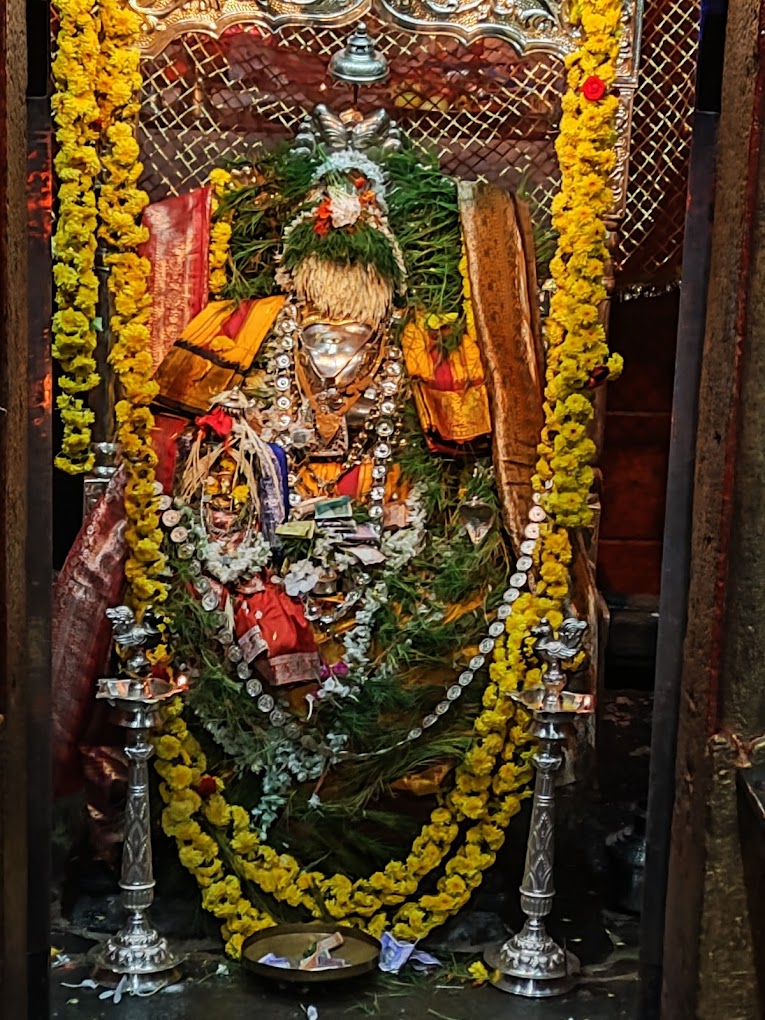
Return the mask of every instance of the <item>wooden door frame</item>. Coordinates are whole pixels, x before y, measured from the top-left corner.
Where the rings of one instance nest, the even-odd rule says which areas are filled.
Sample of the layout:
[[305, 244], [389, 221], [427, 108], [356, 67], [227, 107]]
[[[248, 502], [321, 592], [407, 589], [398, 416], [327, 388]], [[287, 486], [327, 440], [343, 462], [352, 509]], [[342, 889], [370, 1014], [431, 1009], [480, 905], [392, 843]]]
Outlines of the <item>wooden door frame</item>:
[[4, 0], [0, 7], [0, 352], [0, 672], [0, 998], [4, 1014], [17, 1020], [41, 1020], [48, 1015], [51, 787], [50, 718], [51, 479], [51, 420], [52, 382], [49, 349], [51, 298], [52, 139], [49, 100], [49, 0]]
[[0, 216], [4, 222], [0, 234], [0, 438], [0, 947], [0, 994], [6, 1014], [18, 1020], [28, 1019], [27, 998], [27, 751], [26, 629], [27, 595], [25, 577], [28, 496], [27, 491], [27, 367], [28, 345], [27, 304], [26, 143], [26, 8], [24, 0], [6, 0], [0, 7]]

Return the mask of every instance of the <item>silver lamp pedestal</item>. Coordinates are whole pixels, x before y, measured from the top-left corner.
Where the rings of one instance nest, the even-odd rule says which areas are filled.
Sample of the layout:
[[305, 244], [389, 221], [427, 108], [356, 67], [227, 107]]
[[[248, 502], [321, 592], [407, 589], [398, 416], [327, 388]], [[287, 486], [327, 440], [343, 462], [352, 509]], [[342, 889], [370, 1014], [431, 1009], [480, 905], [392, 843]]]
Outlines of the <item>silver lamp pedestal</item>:
[[147, 735], [159, 722], [160, 703], [178, 693], [180, 689], [162, 680], [146, 679], [106, 679], [100, 681], [97, 697], [106, 699], [116, 712], [118, 724], [127, 729], [125, 750], [129, 763], [125, 837], [122, 858], [120, 883], [122, 904], [127, 914], [127, 921], [118, 933], [110, 938], [97, 954], [94, 978], [101, 984], [114, 986], [124, 981], [123, 988], [126, 993], [148, 993], [178, 980], [180, 960], [151, 925], [147, 913], [154, 899], [154, 886], [150, 826], [148, 763], [154, 752]]
[[489, 969], [498, 973], [493, 982], [500, 990], [534, 999], [563, 994], [574, 988], [580, 967], [576, 957], [558, 945], [547, 933], [544, 919], [550, 914], [555, 894], [553, 879], [555, 819], [555, 775], [563, 763], [563, 745], [576, 714], [590, 714], [594, 709], [594, 698], [587, 694], [574, 694], [563, 690], [565, 679], [560, 663], [574, 658], [579, 651], [586, 624], [573, 618], [562, 623], [559, 639], [555, 639], [546, 620], [531, 632], [537, 636], [536, 654], [549, 664], [542, 687], [522, 692], [514, 698], [534, 716], [529, 730], [540, 742], [532, 760], [537, 771], [523, 882], [521, 886], [521, 907], [527, 918], [522, 930], [502, 945], [490, 948], [484, 956]]

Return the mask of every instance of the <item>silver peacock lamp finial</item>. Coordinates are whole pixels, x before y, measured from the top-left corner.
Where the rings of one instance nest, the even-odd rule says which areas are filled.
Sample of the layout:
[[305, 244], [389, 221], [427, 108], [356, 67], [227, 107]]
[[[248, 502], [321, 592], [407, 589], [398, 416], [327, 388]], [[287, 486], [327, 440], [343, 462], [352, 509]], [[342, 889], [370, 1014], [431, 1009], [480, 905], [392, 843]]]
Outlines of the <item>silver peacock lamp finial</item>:
[[360, 22], [349, 38], [346, 47], [331, 58], [329, 70], [332, 77], [355, 87], [385, 81], [389, 75], [388, 63], [384, 55], [375, 49], [373, 38], [369, 35], [366, 23]]

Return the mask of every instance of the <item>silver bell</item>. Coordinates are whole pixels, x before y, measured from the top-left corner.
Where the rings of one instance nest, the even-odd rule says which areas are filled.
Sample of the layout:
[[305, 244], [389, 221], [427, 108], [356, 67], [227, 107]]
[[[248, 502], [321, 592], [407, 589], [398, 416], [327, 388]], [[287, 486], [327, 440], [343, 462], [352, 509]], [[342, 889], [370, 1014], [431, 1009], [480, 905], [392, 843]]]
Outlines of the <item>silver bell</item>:
[[374, 48], [374, 41], [369, 35], [365, 22], [360, 23], [349, 39], [345, 49], [331, 57], [329, 72], [335, 79], [354, 85], [369, 84], [386, 80], [389, 74], [387, 59]]

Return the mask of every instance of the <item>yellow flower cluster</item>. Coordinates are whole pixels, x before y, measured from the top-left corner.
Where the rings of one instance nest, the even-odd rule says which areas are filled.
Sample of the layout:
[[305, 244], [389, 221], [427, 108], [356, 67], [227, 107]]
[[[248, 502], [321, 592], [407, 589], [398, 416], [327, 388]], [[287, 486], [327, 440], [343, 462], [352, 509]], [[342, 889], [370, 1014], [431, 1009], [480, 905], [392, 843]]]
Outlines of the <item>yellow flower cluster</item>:
[[471, 340], [476, 341], [477, 337], [475, 318], [469, 274], [467, 251], [463, 236], [462, 243], [462, 255], [459, 265], [459, 269], [463, 285], [463, 308], [465, 317], [466, 331]]
[[[401, 938], [421, 938], [464, 905], [501, 848], [507, 823], [520, 807], [519, 794], [532, 774], [523, 754], [517, 756], [507, 728], [518, 712], [508, 694], [517, 687], [521, 661], [520, 640], [529, 623], [519, 616], [514, 628], [514, 650], [506, 665], [500, 652], [484, 697], [485, 708], [476, 724], [476, 743], [458, 769], [455, 787], [435, 810], [404, 861], [391, 861], [383, 871], [354, 882], [342, 875], [328, 877], [317, 871], [304, 871], [292, 856], [275, 852], [250, 830], [248, 812], [228, 803], [220, 791], [204, 799], [191, 788], [199, 784], [207, 762], [183, 720], [180, 700], [167, 709], [163, 736], [157, 740], [157, 768], [163, 780], [161, 792], [166, 804], [162, 826], [178, 843], [181, 861], [196, 877], [203, 890], [203, 904], [223, 921], [228, 952], [236, 956], [246, 935], [274, 921], [242, 896], [239, 880], [244, 879], [281, 902], [304, 908], [318, 919], [326, 913], [340, 921], [360, 926], [378, 937], [388, 926]], [[434, 894], [415, 899], [421, 881], [445, 862], [460, 830], [459, 821], [470, 821], [464, 844], [446, 864]], [[219, 847], [225, 843], [236, 874], [226, 875]], [[530, 740], [517, 723], [512, 728], [512, 739], [520, 748]], [[203, 817], [208, 833], [199, 824], [198, 817]]]
[[209, 260], [209, 288], [211, 295], [217, 296], [223, 291], [227, 283], [227, 277], [226, 268], [229, 258], [232, 229], [230, 218], [216, 217], [221, 195], [232, 185], [232, 177], [228, 171], [219, 168], [212, 171], [209, 181], [212, 195], [212, 204], [213, 222], [210, 233]]
[[60, 394], [56, 400], [64, 425], [62, 448], [55, 461], [58, 468], [73, 474], [91, 471], [94, 459], [91, 449], [91, 426], [95, 416], [80, 396], [99, 384], [95, 360], [98, 279], [95, 272], [97, 214], [94, 184], [100, 170], [98, 147], [100, 114], [95, 91], [98, 71], [99, 21], [91, 0], [53, 0], [59, 17], [57, 54], [52, 67], [56, 91], [52, 103], [59, 149], [54, 163], [59, 182], [57, 223], [54, 241], [54, 276], [57, 310], [52, 320], [52, 355], [61, 363]]
[[468, 969], [468, 973], [475, 986], [479, 986], [491, 981], [499, 980], [499, 971], [494, 971], [490, 973], [482, 962], [477, 961], [469, 965]]
[[103, 177], [98, 204], [100, 219], [99, 235], [108, 247], [109, 285], [113, 300], [111, 324], [114, 343], [109, 359], [120, 383], [122, 398], [117, 405], [117, 438], [128, 476], [125, 493], [127, 558], [125, 569], [129, 599], [137, 608], [166, 597], [166, 585], [159, 579], [165, 564], [161, 550], [162, 534], [159, 524], [154, 472], [157, 460], [151, 440], [154, 423], [150, 405], [158, 389], [153, 379], [149, 323], [151, 299], [148, 289], [149, 261], [139, 256], [136, 248], [146, 240], [149, 233], [137, 222], [149, 199], [138, 184], [142, 169], [133, 124], [139, 112], [141, 80], [138, 41], [140, 23], [137, 15], [129, 9], [126, 0], [100, 0], [102, 35], [99, 59], [98, 94], [101, 111]]
[[[581, 0], [572, 7], [572, 17], [583, 29], [580, 47], [568, 59], [568, 90], [563, 100], [560, 130], [556, 145], [561, 171], [561, 189], [553, 202], [553, 225], [558, 235], [557, 252], [549, 267], [555, 287], [545, 328], [548, 351], [546, 383], [546, 423], [539, 446], [538, 481], [552, 483], [544, 502], [551, 517], [563, 528], [587, 525], [592, 517], [587, 500], [593, 478], [591, 463], [596, 450], [587, 430], [594, 411], [588, 388], [600, 373], [615, 378], [622, 368], [621, 357], [609, 354], [604, 327], [600, 319], [600, 306], [606, 297], [604, 274], [607, 257], [605, 219], [613, 203], [608, 177], [615, 164], [614, 129], [619, 97], [608, 92], [615, 79], [622, 10], [621, 0]], [[594, 98], [587, 98], [591, 84], [595, 86]]]

